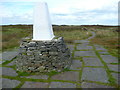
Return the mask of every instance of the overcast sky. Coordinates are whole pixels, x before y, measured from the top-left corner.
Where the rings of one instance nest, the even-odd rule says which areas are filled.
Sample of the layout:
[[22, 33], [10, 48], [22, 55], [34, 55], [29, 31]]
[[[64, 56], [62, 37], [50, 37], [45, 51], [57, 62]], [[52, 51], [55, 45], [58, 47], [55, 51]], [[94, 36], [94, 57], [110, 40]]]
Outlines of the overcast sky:
[[[61, 25], [65, 24], [70, 25], [98, 25], [96, 24], [103, 25], [117, 25], [118, 23], [118, 1], [120, 0], [43, 0], [41, 1], [46, 1], [48, 5], [51, 19], [52, 24], [56, 24]], [[1, 24], [33, 24], [33, 12], [34, 2], [40, 1], [42, 0], [1, 0], [0, 3], [0, 18], [2, 18], [2, 23], [0, 23]]]

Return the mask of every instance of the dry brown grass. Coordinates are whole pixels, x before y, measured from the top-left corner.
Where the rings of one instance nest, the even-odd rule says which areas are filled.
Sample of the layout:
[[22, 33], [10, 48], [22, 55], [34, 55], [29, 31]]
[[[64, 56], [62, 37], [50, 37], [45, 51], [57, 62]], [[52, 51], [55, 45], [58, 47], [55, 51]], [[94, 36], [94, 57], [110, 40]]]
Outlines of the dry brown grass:
[[102, 45], [106, 48], [107, 48], [110, 53], [114, 56], [119, 57], [118, 48], [119, 50], [120, 46], [118, 43], [118, 37], [119, 39], [118, 34], [118, 32], [115, 32], [114, 29], [112, 30], [108, 28], [107, 30], [101, 29], [103, 30], [97, 30], [96, 33], [96, 37], [91, 40], [92, 43]]

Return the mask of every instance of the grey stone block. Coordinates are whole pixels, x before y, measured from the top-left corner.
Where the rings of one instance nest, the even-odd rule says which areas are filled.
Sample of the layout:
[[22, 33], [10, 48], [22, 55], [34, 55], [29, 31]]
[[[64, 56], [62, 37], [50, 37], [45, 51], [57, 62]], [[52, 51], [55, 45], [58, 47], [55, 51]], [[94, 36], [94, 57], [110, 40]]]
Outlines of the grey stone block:
[[79, 72], [71, 71], [67, 71], [69, 72], [64, 72], [57, 75], [52, 76], [51, 79], [54, 80], [62, 80], [75, 81], [79, 81]]
[[113, 88], [115, 87], [105, 85], [101, 85], [96, 83], [94, 83], [82, 82], [81, 87], [84, 88]]
[[14, 51], [7, 51], [2, 53], [2, 60], [11, 60], [17, 56], [18, 55], [18, 51], [16, 50]]
[[107, 49], [103, 48], [103, 46], [98, 45], [94, 45], [96, 48], [96, 50], [107, 51]]
[[101, 58], [105, 61], [103, 62], [110, 63], [118, 63], [118, 59], [117, 58], [110, 55], [101, 55]]
[[51, 82], [49, 88], [76, 88], [76, 84], [63, 82]]
[[79, 61], [81, 60], [74, 60], [73, 59], [72, 64], [70, 68], [72, 70], [81, 70], [82, 64], [83, 63]]
[[74, 43], [89, 43], [89, 41], [87, 40], [75, 40]]
[[16, 80], [13, 80], [2, 78], [2, 88], [14, 88], [20, 84], [20, 81]]
[[13, 68], [2, 67], [2, 75], [9, 76], [17, 76], [18, 75], [15, 70], [11, 69]]
[[29, 81], [25, 82], [23, 86], [20, 88], [48, 88], [49, 83], [48, 85], [48, 83], [40, 82], [27, 82]]
[[105, 51], [101, 51], [103, 52], [97, 52], [100, 54], [104, 54], [108, 55], [109, 53]]
[[108, 67], [111, 71], [115, 71], [118, 72], [118, 68], [120, 65], [111, 65], [109, 64], [107, 65]]
[[95, 52], [93, 51], [75, 51], [74, 57], [87, 56], [96, 56]]
[[89, 50], [93, 49], [92, 46], [90, 46], [82, 44], [78, 44], [77, 46], [77, 50]]
[[108, 83], [108, 79], [107, 74], [105, 70], [106, 69], [100, 68], [95, 68], [85, 67], [83, 70], [82, 76], [82, 80], [84, 80], [97, 81], [107, 83]]
[[88, 57], [90, 58], [84, 57], [83, 59], [85, 63], [85, 66], [103, 66], [103, 65], [100, 60], [99, 58], [95, 57]]
[[47, 75], [33, 75], [31, 76], [20, 76], [22, 77], [35, 79], [48, 79], [49, 76]]

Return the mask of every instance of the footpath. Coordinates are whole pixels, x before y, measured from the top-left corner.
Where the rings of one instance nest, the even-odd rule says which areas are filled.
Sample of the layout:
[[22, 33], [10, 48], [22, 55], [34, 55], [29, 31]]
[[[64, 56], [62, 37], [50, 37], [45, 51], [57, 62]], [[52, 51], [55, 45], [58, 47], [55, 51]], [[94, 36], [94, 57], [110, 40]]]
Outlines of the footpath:
[[0, 72], [1, 77], [0, 78], [0, 88], [118, 88], [118, 83], [120, 79], [118, 76], [120, 75], [120, 73], [118, 69], [119, 64], [118, 63], [118, 59], [115, 57], [110, 55], [106, 49], [102, 46], [98, 45], [94, 45], [89, 42], [89, 39], [96, 37], [94, 32], [91, 33], [94, 35], [85, 40], [75, 40], [73, 45], [67, 45], [71, 51], [72, 53], [72, 57], [73, 61], [71, 66], [69, 70], [65, 70], [64, 72], [58, 73], [52, 72], [54, 73], [48, 74], [28, 74], [17, 72], [15, 68], [15, 59], [16, 59], [18, 54], [18, 50], [16, 50], [4, 52], [0, 55], [2, 55], [2, 60], [0, 60], [0, 70], [3, 72]]

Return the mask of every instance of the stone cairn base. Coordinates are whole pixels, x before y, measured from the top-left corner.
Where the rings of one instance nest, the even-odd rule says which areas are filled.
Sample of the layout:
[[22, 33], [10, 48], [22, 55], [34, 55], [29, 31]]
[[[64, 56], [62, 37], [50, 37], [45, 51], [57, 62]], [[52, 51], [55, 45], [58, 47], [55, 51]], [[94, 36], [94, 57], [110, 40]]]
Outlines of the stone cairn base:
[[67, 48], [62, 37], [58, 37], [57, 39], [56, 36], [53, 40], [49, 41], [34, 41], [29, 38], [27, 38], [23, 39], [20, 45], [20, 49], [18, 57], [16, 61], [17, 70], [19, 71], [30, 72], [48, 72], [55, 71], [59, 72], [65, 69], [65, 68], [69, 68], [71, 64], [72, 61], [71, 56], [70, 50]]

